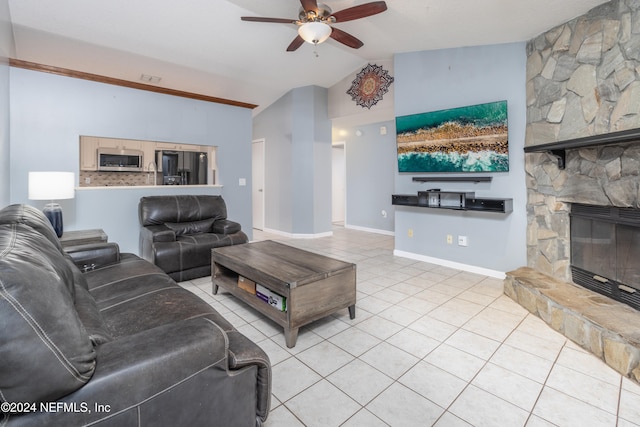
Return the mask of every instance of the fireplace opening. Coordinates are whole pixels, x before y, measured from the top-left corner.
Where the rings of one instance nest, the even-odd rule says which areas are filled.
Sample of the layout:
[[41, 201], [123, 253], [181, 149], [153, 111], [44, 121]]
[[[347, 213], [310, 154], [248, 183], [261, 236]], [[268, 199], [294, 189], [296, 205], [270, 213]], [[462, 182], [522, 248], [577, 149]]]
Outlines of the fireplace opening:
[[640, 311], [640, 209], [576, 204], [572, 204], [570, 216], [571, 256], [571, 272], [575, 283], [629, 305]]

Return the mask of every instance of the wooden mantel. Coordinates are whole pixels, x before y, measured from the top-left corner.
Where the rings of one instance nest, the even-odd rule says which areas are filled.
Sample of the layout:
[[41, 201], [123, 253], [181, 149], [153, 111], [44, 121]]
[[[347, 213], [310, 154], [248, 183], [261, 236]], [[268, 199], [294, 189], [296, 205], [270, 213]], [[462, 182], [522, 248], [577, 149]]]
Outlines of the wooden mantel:
[[258, 105], [200, 94], [140, 83], [99, 75], [78, 71], [47, 65], [40, 64], [16, 59], [10, 59], [10, 66], [36, 71], [44, 72], [69, 77], [76, 78], [125, 87], [153, 92], [209, 102], [222, 104], [244, 108], [253, 109]]

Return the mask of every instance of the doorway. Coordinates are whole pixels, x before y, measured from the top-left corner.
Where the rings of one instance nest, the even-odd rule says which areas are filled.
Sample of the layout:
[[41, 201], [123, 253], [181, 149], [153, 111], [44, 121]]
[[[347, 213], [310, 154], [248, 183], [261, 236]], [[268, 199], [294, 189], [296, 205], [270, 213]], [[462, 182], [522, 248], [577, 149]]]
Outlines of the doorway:
[[252, 141], [252, 210], [253, 228], [260, 230], [264, 230], [265, 206], [264, 184], [265, 166], [265, 140], [263, 139]]
[[334, 224], [345, 225], [346, 210], [346, 206], [345, 202], [346, 198], [346, 151], [344, 142], [340, 142], [332, 144], [332, 221]]

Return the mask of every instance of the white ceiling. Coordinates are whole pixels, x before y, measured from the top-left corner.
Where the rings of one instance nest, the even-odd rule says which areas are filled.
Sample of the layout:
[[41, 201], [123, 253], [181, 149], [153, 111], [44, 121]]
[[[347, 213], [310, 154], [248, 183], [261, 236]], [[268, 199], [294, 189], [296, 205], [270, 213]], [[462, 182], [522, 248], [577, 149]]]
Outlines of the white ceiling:
[[[18, 59], [139, 82], [141, 74], [161, 77], [160, 86], [260, 105], [254, 112], [260, 111], [292, 88], [313, 85], [329, 87], [369, 62], [391, 59], [394, 53], [512, 42], [528, 40], [605, 2], [596, 0], [387, 0], [388, 10], [375, 16], [335, 25], [362, 40], [365, 46], [358, 50], [347, 48], [331, 39], [316, 48], [319, 57], [314, 56], [314, 46], [305, 44], [293, 53], [284, 51], [297, 34], [295, 25], [240, 21], [240, 16], [261, 16], [297, 19], [299, 0], [40, 0], [8, 0], [14, 33], [15, 55]], [[365, 3], [369, 0], [325, 0], [334, 11]]]

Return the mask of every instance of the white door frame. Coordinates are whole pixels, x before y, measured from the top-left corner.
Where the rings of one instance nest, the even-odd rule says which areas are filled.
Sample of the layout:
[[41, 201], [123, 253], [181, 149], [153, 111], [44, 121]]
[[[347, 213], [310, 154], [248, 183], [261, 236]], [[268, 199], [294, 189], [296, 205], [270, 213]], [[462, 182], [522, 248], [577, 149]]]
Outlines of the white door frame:
[[[265, 226], [265, 186], [265, 155], [266, 151], [265, 148], [266, 142], [264, 138], [263, 138], [252, 141], [252, 217], [253, 227], [262, 230]], [[254, 146], [254, 144], [260, 144], [262, 151], [261, 156], [262, 164], [260, 165], [261, 173], [260, 180], [262, 184], [262, 188], [257, 190], [254, 194], [256, 184], [255, 181], [255, 174], [254, 170], [256, 165], [254, 163], [256, 160], [253, 155]], [[262, 208], [260, 213], [253, 208], [254, 199], [256, 196], [260, 196]], [[256, 221], [256, 215], [259, 215], [258, 221]]]
[[[332, 144], [332, 149], [339, 149], [341, 146], [343, 151], [342, 166], [343, 170], [341, 172], [343, 181], [342, 186], [343, 190], [342, 211], [343, 209], [342, 216], [343, 216], [342, 221], [346, 227], [347, 211], [347, 190], [346, 167], [346, 141], [340, 141]], [[332, 222], [334, 222], [333, 211], [333, 206], [332, 209]], [[334, 190], [332, 187], [332, 201], [333, 199], [333, 194]]]

